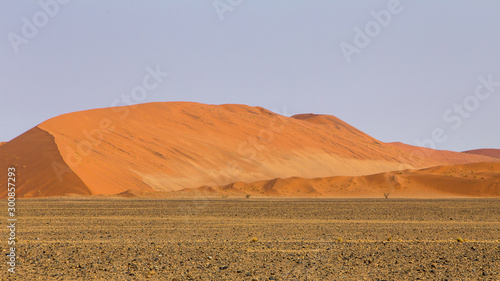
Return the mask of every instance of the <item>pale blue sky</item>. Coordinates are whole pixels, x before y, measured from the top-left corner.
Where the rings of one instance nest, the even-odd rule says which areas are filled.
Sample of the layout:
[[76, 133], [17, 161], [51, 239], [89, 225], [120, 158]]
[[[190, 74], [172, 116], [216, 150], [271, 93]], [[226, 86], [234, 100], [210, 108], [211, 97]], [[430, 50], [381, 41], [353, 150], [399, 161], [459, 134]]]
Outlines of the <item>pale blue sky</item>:
[[[500, 83], [500, 59], [500, 1], [383, 1], [302, 1], [286, 0], [128, 1], [124, 0], [106, 1], [63, 1], [70, 3], [53, 5], [55, 0], [41, 0], [40, 3], [51, 3], [46, 13], [38, 1], [22, 1], [0, 0], [0, 121], [0, 141], [7, 141], [49, 118], [69, 112], [116, 105], [114, 101], [141, 84], [149, 66], [170, 74], [140, 102], [169, 101], [193, 101], [213, 104], [240, 103], [263, 107], [289, 115], [314, 112], [334, 115], [382, 141], [400, 141], [411, 144], [432, 137], [432, 132], [438, 128], [448, 137], [435, 148], [459, 151], [485, 147], [500, 148]], [[347, 59], [340, 46], [343, 42], [359, 49]], [[357, 35], [364, 45], [355, 45], [356, 27], [372, 35]], [[489, 90], [478, 80], [490, 80]], [[36, 22], [40, 26], [34, 31], [28, 27]], [[362, 36], [368, 36], [370, 43], [362, 42]], [[481, 99], [473, 95], [478, 87]], [[456, 106], [465, 103], [463, 112]], [[374, 13], [381, 15], [377, 24]]]

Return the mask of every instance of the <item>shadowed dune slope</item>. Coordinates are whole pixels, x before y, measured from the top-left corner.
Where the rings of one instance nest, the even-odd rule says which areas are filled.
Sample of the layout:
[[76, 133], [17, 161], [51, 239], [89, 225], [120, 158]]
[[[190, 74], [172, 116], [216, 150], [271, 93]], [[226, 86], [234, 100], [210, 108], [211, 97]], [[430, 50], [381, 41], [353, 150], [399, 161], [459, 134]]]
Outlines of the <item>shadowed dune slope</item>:
[[[14, 140], [0, 147], [1, 165], [26, 165], [23, 179], [31, 181], [29, 186], [20, 188], [19, 192], [33, 188], [43, 187], [45, 191], [33, 191], [25, 196], [61, 195], [70, 193], [87, 194], [141, 194], [153, 191], [173, 191], [201, 186], [220, 186], [235, 182], [251, 182], [273, 178], [351, 176], [367, 175], [405, 169], [416, 169], [444, 165], [478, 162], [491, 162], [500, 160], [484, 156], [452, 152], [436, 152], [417, 155], [403, 146], [380, 142], [333, 116], [308, 114], [285, 117], [262, 108], [242, 105], [212, 105], [184, 102], [153, 103], [122, 107], [98, 109], [67, 114], [47, 120], [21, 137], [24, 143]], [[71, 179], [73, 185], [60, 183], [59, 177]], [[56, 158], [62, 165], [55, 168], [51, 166]]]
[[[66, 164], [59, 152], [57, 145], [55, 144], [53, 136], [39, 128], [36, 127], [32, 129], [0, 147], [0, 165], [1, 169], [5, 174], [0, 177], [0, 186], [5, 187], [0, 190], [0, 198], [5, 198], [7, 195], [7, 169], [10, 167], [16, 167], [16, 196], [20, 198], [23, 197], [34, 197], [73, 194], [78, 194], [89, 195], [90, 193], [87, 187], [81, 180]], [[58, 176], [56, 172], [65, 172]]]
[[464, 151], [464, 153], [480, 155], [485, 156], [497, 158], [500, 158], [500, 149], [478, 149], [474, 150]]

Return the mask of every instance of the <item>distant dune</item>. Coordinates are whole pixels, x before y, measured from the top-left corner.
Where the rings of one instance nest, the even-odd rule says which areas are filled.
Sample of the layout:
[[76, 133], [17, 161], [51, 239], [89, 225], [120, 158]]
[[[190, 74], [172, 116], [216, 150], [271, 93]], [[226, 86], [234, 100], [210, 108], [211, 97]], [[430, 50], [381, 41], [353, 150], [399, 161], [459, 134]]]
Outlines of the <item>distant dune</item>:
[[[493, 161], [499, 161], [497, 160], [492, 160], [493, 156], [489, 155], [485, 155], [468, 153], [469, 157], [464, 153], [449, 151], [441, 150], [437, 150], [421, 147], [413, 146], [398, 142], [393, 143], [389, 143], [394, 147], [410, 154], [410, 158], [417, 161], [416, 159], [421, 159], [421, 161], [426, 161], [428, 158], [445, 163], [462, 164]], [[483, 157], [491, 157], [487, 159]]]
[[472, 154], [485, 156], [497, 158], [500, 158], [500, 149], [478, 149], [474, 150], [464, 151], [464, 153], [467, 153]]
[[[18, 172], [17, 197], [31, 197], [74, 194], [91, 195], [120, 193], [124, 196], [133, 196], [156, 191], [168, 192], [205, 186], [222, 186], [236, 182], [253, 182], [279, 178], [301, 177], [306, 178], [330, 177], [334, 176], [355, 177], [407, 169], [419, 169], [437, 166], [483, 162], [500, 162], [500, 159], [474, 154], [432, 150], [400, 144], [380, 142], [333, 116], [308, 114], [285, 117], [262, 108], [242, 105], [211, 105], [183, 102], [153, 103], [122, 107], [90, 110], [62, 115], [46, 121], [0, 147], [0, 163], [2, 167], [16, 165]], [[6, 190], [0, 190], [0, 197], [6, 197]], [[4, 185], [7, 178], [1, 177], [0, 184]]]

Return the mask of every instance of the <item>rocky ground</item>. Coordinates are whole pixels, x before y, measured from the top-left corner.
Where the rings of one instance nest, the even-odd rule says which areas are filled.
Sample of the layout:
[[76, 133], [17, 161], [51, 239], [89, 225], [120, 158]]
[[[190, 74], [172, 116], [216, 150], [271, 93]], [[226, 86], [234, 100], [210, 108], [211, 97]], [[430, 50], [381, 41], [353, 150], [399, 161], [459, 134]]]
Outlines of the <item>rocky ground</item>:
[[[6, 273], [6, 265], [0, 275], [2, 280], [91, 280], [96, 279], [121, 280], [282, 280], [500, 280], [500, 199], [407, 200], [401, 199], [198, 199], [137, 199], [54, 198], [18, 200], [17, 253], [19, 257], [15, 275]], [[1, 249], [6, 249], [8, 241], [4, 239]], [[2, 238], [8, 235], [5, 229]], [[6, 200], [0, 202], [6, 207]]]

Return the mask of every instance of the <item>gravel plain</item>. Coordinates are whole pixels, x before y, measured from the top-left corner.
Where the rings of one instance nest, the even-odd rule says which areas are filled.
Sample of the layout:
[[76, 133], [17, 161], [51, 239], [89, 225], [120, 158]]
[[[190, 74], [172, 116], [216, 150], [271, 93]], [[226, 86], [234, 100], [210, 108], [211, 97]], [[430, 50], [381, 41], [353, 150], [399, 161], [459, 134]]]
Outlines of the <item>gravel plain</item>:
[[[17, 201], [17, 235], [16, 253], [18, 257], [15, 274], [7, 274], [5, 263], [0, 280], [263, 280], [500, 280], [500, 199], [341, 199], [201, 198], [195, 199], [48, 198], [44, 199], [22, 199]], [[3, 255], [7, 253], [7, 239], [2, 240]], [[2, 237], [8, 237], [5, 229]]]

